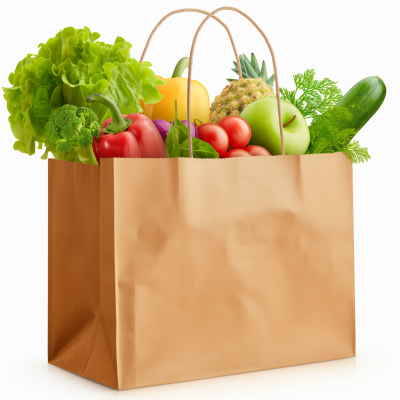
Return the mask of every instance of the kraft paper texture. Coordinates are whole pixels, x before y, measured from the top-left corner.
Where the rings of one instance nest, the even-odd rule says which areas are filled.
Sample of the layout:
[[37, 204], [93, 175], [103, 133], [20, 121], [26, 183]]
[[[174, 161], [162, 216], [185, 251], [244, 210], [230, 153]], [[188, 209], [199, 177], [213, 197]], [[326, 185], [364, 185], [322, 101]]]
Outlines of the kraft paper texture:
[[177, 159], [102, 159], [100, 167], [49, 159], [49, 363], [117, 389], [126, 389], [303, 364], [355, 356], [354, 258], [352, 180], [352, 165], [342, 153], [318, 155], [235, 158], [225, 160]]

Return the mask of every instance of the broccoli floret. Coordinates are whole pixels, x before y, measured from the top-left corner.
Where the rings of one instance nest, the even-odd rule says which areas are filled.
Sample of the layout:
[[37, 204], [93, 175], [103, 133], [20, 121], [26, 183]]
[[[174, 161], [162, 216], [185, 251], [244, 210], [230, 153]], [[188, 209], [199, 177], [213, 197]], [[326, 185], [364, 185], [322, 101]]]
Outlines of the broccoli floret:
[[77, 117], [76, 113], [77, 107], [72, 105], [67, 104], [56, 110], [53, 114], [53, 119], [54, 123], [58, 126], [63, 126], [67, 124], [72, 118], [76, 118]]
[[70, 142], [65, 139], [59, 139], [56, 143], [56, 147], [57, 151], [64, 152], [69, 152], [73, 150], [73, 148]]
[[79, 136], [82, 129], [83, 124], [81, 120], [78, 117], [74, 116], [67, 120], [66, 122], [62, 127], [60, 130], [60, 133], [63, 138], [69, 141], [77, 140]]
[[46, 124], [45, 127], [45, 131], [47, 138], [50, 142], [54, 143], [58, 142], [56, 141], [62, 138], [62, 137], [58, 130], [57, 129], [55, 124], [51, 117], [53, 116], [51, 115], [49, 120]]
[[83, 128], [80, 133], [79, 139], [78, 139], [77, 143], [77, 147], [84, 149], [85, 149], [92, 144], [93, 138], [92, 132], [88, 129], [87, 128]]
[[97, 121], [93, 121], [90, 125], [90, 129], [94, 137], [98, 138], [100, 133], [100, 126], [98, 122]]
[[79, 107], [76, 113], [79, 118], [83, 121], [85, 121], [85, 127], [90, 127], [90, 124], [93, 122], [98, 122], [98, 118], [97, 116], [92, 109], [84, 107]]
[[92, 149], [92, 142], [94, 137], [99, 138], [100, 128], [97, 116], [91, 109], [84, 107], [78, 107], [67, 104], [58, 109], [50, 115], [49, 120], [45, 126], [45, 131], [48, 141], [56, 144], [57, 151], [65, 153], [73, 151], [77, 152], [82, 163], [98, 164]]

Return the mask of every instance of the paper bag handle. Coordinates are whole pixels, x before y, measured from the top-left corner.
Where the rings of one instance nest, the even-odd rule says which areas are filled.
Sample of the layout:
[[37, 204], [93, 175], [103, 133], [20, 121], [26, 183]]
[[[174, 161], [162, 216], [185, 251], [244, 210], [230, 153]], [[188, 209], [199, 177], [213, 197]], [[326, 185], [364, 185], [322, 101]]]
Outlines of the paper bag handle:
[[[172, 15], [184, 12], [196, 12], [204, 14], [209, 15], [209, 12], [200, 9], [190, 8], [180, 9], [171, 12], [163, 17], [157, 24], [152, 31], [147, 41], [144, 49], [140, 58], [140, 62], [142, 62], [146, 54], [152, 38], [157, 30], [164, 21]], [[229, 36], [235, 56], [238, 67], [238, 72], [239, 78], [242, 78], [242, 73], [241, 68], [240, 61], [234, 41], [231, 33], [227, 25], [223, 21], [213, 15], [212, 18], [221, 24], [226, 30]]]
[[[261, 34], [265, 40], [269, 49], [271, 55], [275, 76], [276, 92], [278, 111], [281, 145], [281, 154], [285, 156], [284, 140], [282, 120], [280, 100], [278, 74], [274, 52], [268, 39], [265, 34], [252, 18], [239, 9], [232, 7], [221, 7], [208, 14], [208, 15], [202, 22], [198, 28], [193, 39], [190, 55], [188, 75], [187, 105], [187, 120], [191, 122], [190, 109], [190, 102], [191, 82], [193, 58], [194, 50], [198, 35], [201, 29], [206, 22], [217, 13], [224, 10], [228, 10], [237, 12], [247, 18], [256, 28]], [[193, 158], [191, 127], [191, 123], [188, 123], [188, 143], [190, 158]], [[238, 68], [240, 68], [240, 62], [237, 57]], [[235, 55], [237, 55], [236, 49], [234, 47]]]

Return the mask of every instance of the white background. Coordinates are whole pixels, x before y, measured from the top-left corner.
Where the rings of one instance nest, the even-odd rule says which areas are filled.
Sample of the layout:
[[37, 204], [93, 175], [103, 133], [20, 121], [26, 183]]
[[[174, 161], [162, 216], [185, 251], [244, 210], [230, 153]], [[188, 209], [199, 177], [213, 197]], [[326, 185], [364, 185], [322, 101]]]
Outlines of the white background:
[[[251, 2], [230, 0], [228, 5], [240, 8], [254, 18], [266, 32], [276, 53], [281, 86], [293, 87], [292, 74], [314, 67], [320, 80], [326, 76], [338, 82], [344, 93], [365, 76], [379, 75], [387, 85], [387, 97], [382, 107], [356, 137], [368, 148], [373, 159], [366, 164], [354, 166], [354, 202], [356, 289], [357, 354], [356, 358], [121, 392], [115, 391], [47, 364], [47, 162], [40, 160], [40, 154], [30, 157], [12, 150], [14, 140], [7, 120], [8, 114], [4, 99], [0, 106], [1, 162], [0, 230], [1, 240], [0, 299], [0, 397], [6, 399], [185, 399], [332, 399], [371, 398], [392, 399], [400, 397], [398, 384], [400, 351], [399, 347], [400, 207], [399, 177], [400, 117], [398, 99], [400, 90], [399, 55], [399, 23], [394, 1], [323, 1], [295, 0]], [[156, 23], [172, 9], [195, 7], [210, 11], [227, 3], [219, 1], [102, 1], [5, 1], [1, 7], [0, 85], [9, 86], [7, 78], [19, 61], [29, 53], [36, 53], [37, 45], [54, 36], [62, 28], [69, 26], [80, 28], [85, 25], [100, 33], [103, 41], [111, 44], [118, 35], [133, 43], [132, 56], [139, 59], [147, 37]], [[196, 49], [193, 76], [207, 87], [211, 100], [222, 91], [228, 77], [236, 76], [231, 72], [233, 54], [226, 32], [217, 22], [209, 21], [200, 35]], [[170, 76], [178, 59], [188, 54], [195, 29], [204, 17], [199, 14], [181, 14], [166, 21], [155, 37], [145, 59], [153, 63], [154, 72], [165, 77]], [[218, 15], [231, 28], [239, 53], [255, 53], [259, 60], [265, 59], [271, 75], [272, 67], [266, 45], [247, 20], [235, 13], [226, 11]]]

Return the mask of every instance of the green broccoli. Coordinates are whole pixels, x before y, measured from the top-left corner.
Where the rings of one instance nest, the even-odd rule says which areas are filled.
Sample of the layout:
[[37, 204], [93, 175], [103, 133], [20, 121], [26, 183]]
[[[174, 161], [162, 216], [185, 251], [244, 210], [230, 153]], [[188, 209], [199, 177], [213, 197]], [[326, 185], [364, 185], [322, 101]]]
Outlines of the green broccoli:
[[97, 116], [90, 108], [78, 107], [67, 104], [58, 109], [50, 115], [49, 120], [45, 126], [45, 132], [48, 140], [56, 145], [56, 150], [62, 153], [67, 153], [73, 151], [77, 152], [81, 162], [87, 164], [93, 164], [98, 165], [97, 161], [93, 152], [92, 145], [93, 138], [99, 138], [100, 128]]

